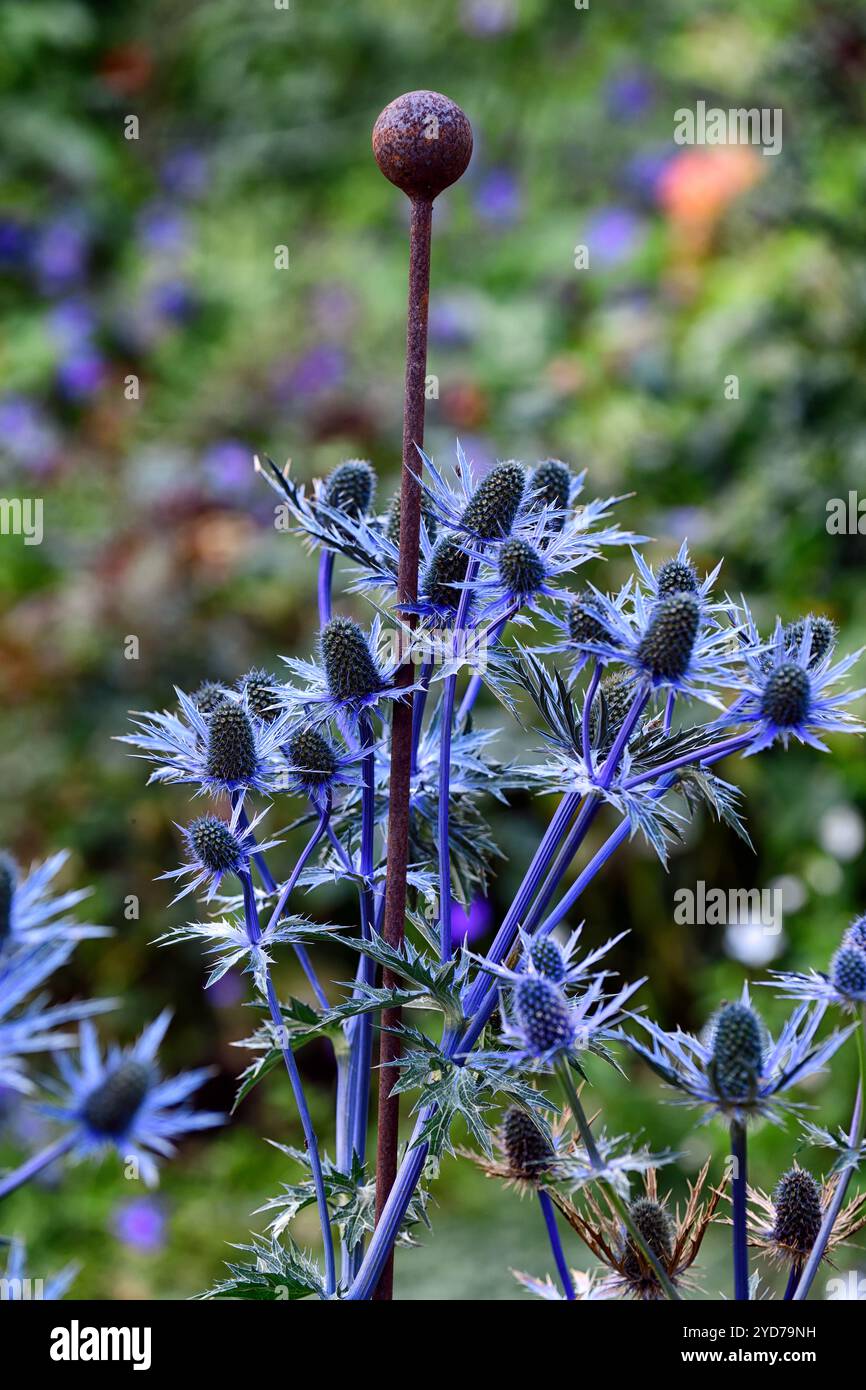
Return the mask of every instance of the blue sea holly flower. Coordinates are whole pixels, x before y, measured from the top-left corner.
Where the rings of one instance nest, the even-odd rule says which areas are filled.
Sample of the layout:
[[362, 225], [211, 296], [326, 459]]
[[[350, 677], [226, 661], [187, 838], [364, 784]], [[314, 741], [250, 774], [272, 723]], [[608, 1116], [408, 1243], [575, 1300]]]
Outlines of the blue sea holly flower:
[[347, 517], [358, 518], [370, 511], [374, 500], [377, 478], [372, 466], [367, 460], [353, 459], [341, 463], [327, 476], [322, 491], [322, 499], [329, 508], [344, 513]]
[[264, 723], [253, 715], [246, 692], [240, 696], [234, 693], [205, 717], [190, 697], [178, 689], [179, 715], [167, 711], [140, 715], [133, 719], [135, 733], [119, 738], [139, 751], [134, 755], [157, 764], [148, 782], [185, 783], [197, 785], [199, 791], [214, 795], [233, 794], [235, 819], [239, 816], [245, 793], [252, 790], [267, 794], [279, 789], [281, 777], [278, 754], [290, 724], [290, 714], [285, 710], [269, 723]]
[[851, 923], [847, 930], [843, 939], [846, 944], [852, 944], [859, 947], [862, 950], [866, 951], [866, 913], [855, 918]]
[[707, 606], [712, 588], [721, 570], [721, 561], [701, 580], [689, 554], [687, 541], [683, 540], [676, 555], [662, 562], [655, 572], [636, 549], [632, 553], [640, 582], [652, 603], [683, 593], [690, 593], [696, 596], [703, 607]]
[[[554, 641], [536, 648], [539, 653], [561, 653], [569, 659], [568, 685], [570, 689], [587, 662], [597, 661], [602, 666], [620, 660], [619, 653], [601, 651], [601, 643], [607, 649], [610, 633], [596, 589], [587, 587], [566, 600], [562, 613], [555, 609], [547, 613], [547, 620], [563, 634]], [[629, 579], [616, 595], [605, 595], [606, 604], [611, 604], [621, 612], [630, 601], [633, 581]]]
[[450, 531], [459, 532], [477, 541], [502, 539], [509, 534], [526, 500], [527, 476], [525, 468], [515, 460], [498, 462], [476, 484], [471, 468], [458, 441], [456, 465], [446, 477], [423, 451], [419, 450], [426, 474], [419, 479], [429, 499], [430, 509], [440, 525]]
[[807, 622], [810, 626], [811, 636], [808, 664], [810, 668], [818, 665], [826, 655], [832, 654], [838, 640], [838, 630], [836, 625], [828, 616], [811, 614], [786, 625], [784, 629], [783, 637], [786, 648], [798, 654], [802, 646]]
[[571, 1050], [575, 1040], [575, 1029], [567, 998], [558, 986], [545, 976], [527, 973], [516, 984], [513, 996], [515, 1034], [526, 1050], [527, 1054], [537, 1060], [548, 1060]]
[[758, 647], [744, 653], [744, 670], [737, 686], [742, 692], [716, 724], [720, 727], [738, 725], [752, 726], [754, 732], [744, 755], [756, 754], [779, 740], [786, 746], [791, 738], [822, 751], [828, 751], [820, 736], [830, 732], [860, 732], [864, 725], [844, 707], [865, 693], [862, 689], [832, 693], [834, 688], [860, 657], [862, 649], [832, 663], [832, 648], [828, 647], [819, 661], [813, 665], [811, 620], [806, 618], [798, 648], [787, 645], [782, 621], [778, 620], [770, 647]]
[[179, 879], [186, 876], [189, 880], [172, 901], [173, 903], [206, 885], [205, 899], [209, 902], [218, 891], [223, 877], [227, 874], [238, 876], [249, 872], [251, 855], [255, 852], [263, 853], [279, 844], [279, 839], [256, 843], [255, 830], [265, 813], [261, 812], [246, 826], [231, 825], [220, 817], [206, 815], [196, 818], [186, 827], [176, 827], [181, 831], [189, 857], [180, 867], [158, 876], [162, 879]]
[[204, 681], [192, 694], [190, 698], [202, 716], [207, 717], [219, 706], [225, 703], [230, 697], [226, 688], [217, 682], [209, 681]]
[[642, 984], [642, 980], [625, 986], [612, 996], [605, 992], [606, 974], [590, 976], [582, 993], [570, 997], [561, 985], [530, 968], [518, 975], [512, 989], [510, 1009], [503, 1009], [503, 1040], [506, 1045], [504, 1057], [511, 1066], [545, 1070], [563, 1055], [576, 1056], [584, 1050], [606, 1055], [605, 1045], [613, 1025], [621, 1020], [625, 1003]]
[[584, 651], [606, 661], [618, 661], [630, 667], [634, 679], [644, 681], [653, 689], [665, 689], [721, 707], [721, 702], [714, 687], [731, 683], [730, 670], [739, 654], [731, 639], [737, 629], [724, 627], [709, 619], [697, 593], [683, 590], [655, 600], [633, 585], [628, 602], [616, 602], [592, 588], [593, 606], [589, 611], [604, 631], [605, 636], [591, 636], [579, 643]]
[[[811, 1253], [832, 1199], [838, 1177], [835, 1173], [822, 1185], [807, 1171], [796, 1165], [780, 1178], [771, 1196], [759, 1189], [749, 1189], [748, 1227], [750, 1244], [766, 1258], [781, 1267], [802, 1266], [805, 1258]], [[839, 1211], [833, 1224], [822, 1259], [832, 1263], [830, 1256], [839, 1246], [848, 1243], [866, 1224], [863, 1208], [866, 1203], [866, 1194], [860, 1194]]]
[[741, 1123], [759, 1117], [777, 1120], [781, 1112], [797, 1107], [785, 1097], [790, 1088], [820, 1071], [850, 1034], [851, 1028], [831, 1034], [819, 1044], [814, 1040], [827, 1006], [803, 1004], [790, 1015], [778, 1038], [774, 1041], [753, 1009], [747, 984], [739, 1003], [722, 1007], [703, 1039], [677, 1029], [671, 1034], [651, 1021], [635, 1014], [631, 1017], [648, 1035], [647, 1043], [625, 1034], [618, 1035], [684, 1098], [680, 1103], [705, 1106], [707, 1119], [718, 1114]]
[[404, 699], [410, 690], [418, 688], [417, 684], [397, 685], [395, 681], [403, 659], [411, 654], [411, 636], [406, 633], [405, 644], [410, 650], [401, 652], [401, 641], [394, 640], [398, 634], [384, 632], [381, 618], [377, 615], [367, 633], [352, 618], [333, 617], [320, 632], [319, 661], [315, 663], [289, 658], [283, 658], [292, 673], [304, 685], [283, 687], [283, 697], [296, 722], [299, 706], [313, 723], [340, 717], [353, 726], [364, 715], [382, 714], [382, 707], [392, 700]]
[[60, 851], [41, 864], [34, 865], [27, 874], [22, 873], [13, 857], [5, 852], [0, 852], [0, 954], [19, 945], [34, 945], [45, 941], [61, 939], [71, 941], [111, 935], [109, 927], [78, 922], [71, 912], [91, 893], [90, 889], [73, 890], [58, 894], [52, 892], [53, 881], [69, 858], [68, 851]]
[[307, 797], [319, 807], [324, 806], [338, 785], [356, 787], [362, 782], [357, 765], [364, 755], [364, 749], [348, 752], [343, 743], [329, 736], [322, 726], [317, 727], [309, 723], [300, 723], [289, 731], [282, 749], [285, 762], [283, 771], [289, 787]]
[[29, 999], [53, 974], [67, 963], [74, 951], [74, 941], [59, 939], [30, 947], [19, 947], [5, 953], [0, 962], [0, 1084], [23, 1093], [33, 1089], [24, 1069], [25, 1058], [31, 1054], [72, 1046], [76, 1042], [75, 1034], [56, 1031], [65, 1025], [114, 1008], [117, 1002], [111, 999], [79, 1002], [50, 1006], [42, 994]]
[[858, 1013], [866, 1000], [866, 951], [852, 938], [850, 928], [830, 963], [829, 971], [826, 975], [813, 969], [806, 973], [786, 972], [771, 972], [772, 979], [763, 983], [774, 988], [780, 998], [819, 1003], [823, 1005], [833, 1004], [850, 1013]]
[[175, 1153], [174, 1141], [182, 1135], [223, 1124], [225, 1116], [213, 1112], [193, 1110], [186, 1102], [213, 1072], [205, 1067], [162, 1080], [156, 1055], [171, 1018], [167, 1010], [148, 1026], [131, 1049], [112, 1046], [103, 1058], [94, 1027], [82, 1024], [79, 1056], [61, 1056], [57, 1062], [65, 1087], [60, 1102], [45, 1108], [70, 1126], [70, 1151], [76, 1160], [99, 1155], [113, 1148], [126, 1164], [135, 1163], [144, 1182], [150, 1187], [158, 1184], [158, 1168], [152, 1154], [168, 1158]]
[[564, 519], [564, 514], [572, 501], [573, 485], [578, 482], [568, 465], [560, 460], [551, 458], [538, 463], [530, 475], [528, 486], [528, 504], [530, 508], [547, 508], [553, 515], [553, 529], [560, 529]]
[[246, 703], [250, 714], [261, 721], [268, 722], [281, 712], [280, 683], [270, 672], [260, 668], [253, 668], [240, 678], [237, 684], [237, 688], [240, 694], [246, 697]]
[[[520, 949], [516, 966], [512, 968], [491, 962], [482, 957], [474, 957], [483, 971], [494, 975], [512, 985], [517, 985], [527, 974], [542, 976], [567, 990], [582, 986], [591, 979], [594, 968], [628, 933], [624, 931], [581, 957], [576, 954], [584, 928], [583, 923], [571, 933], [563, 947], [550, 935], [532, 935], [520, 929], [518, 935]], [[638, 988], [642, 981], [630, 988]]]

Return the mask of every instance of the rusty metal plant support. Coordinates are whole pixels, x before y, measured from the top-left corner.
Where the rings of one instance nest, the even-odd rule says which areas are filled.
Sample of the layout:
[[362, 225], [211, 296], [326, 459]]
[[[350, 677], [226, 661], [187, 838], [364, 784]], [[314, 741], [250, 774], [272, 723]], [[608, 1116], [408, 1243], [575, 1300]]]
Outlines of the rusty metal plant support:
[[[421, 466], [416, 447], [423, 444], [432, 214], [433, 199], [464, 173], [472, 153], [472, 132], [468, 119], [456, 104], [437, 92], [415, 91], [397, 98], [382, 111], [373, 128], [373, 151], [381, 172], [411, 199], [408, 310], [400, 501], [400, 531], [397, 606], [413, 604], [417, 598], [421, 493], [417, 475]], [[404, 932], [408, 857], [412, 744], [412, 695], [394, 704], [391, 745], [386, 879], [383, 936], [389, 945], [400, 946]], [[400, 1010], [384, 1010], [382, 1015], [376, 1180], [376, 1222], [392, 1189], [397, 1167], [399, 1099], [388, 1094], [400, 1043], [393, 1031], [400, 1019]], [[393, 1294], [393, 1253], [383, 1270], [374, 1298], [387, 1301]], [[409, 685], [412, 667], [407, 660], [398, 679]]]

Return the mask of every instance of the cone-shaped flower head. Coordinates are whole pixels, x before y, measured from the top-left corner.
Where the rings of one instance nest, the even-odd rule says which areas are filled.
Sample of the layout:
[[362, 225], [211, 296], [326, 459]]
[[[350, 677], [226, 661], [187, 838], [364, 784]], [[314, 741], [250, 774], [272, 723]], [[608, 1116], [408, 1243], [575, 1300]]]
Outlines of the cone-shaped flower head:
[[444, 534], [436, 543], [426, 570], [423, 582], [423, 591], [434, 606], [447, 610], [456, 610], [459, 605], [461, 590], [455, 586], [462, 583], [467, 573], [468, 557], [459, 541], [453, 534]]
[[206, 763], [207, 775], [228, 785], [245, 783], [251, 780], [258, 771], [259, 763], [254, 732], [248, 714], [241, 706], [230, 701], [226, 701], [214, 709], [209, 718]]
[[773, 1205], [775, 1209], [774, 1239], [781, 1244], [804, 1255], [811, 1250], [821, 1227], [823, 1214], [821, 1186], [811, 1174], [799, 1168], [793, 1168], [781, 1177], [773, 1194]]
[[277, 680], [272, 674], [261, 668], [253, 668], [240, 678], [238, 688], [242, 694], [246, 694], [248, 707], [259, 720], [271, 720], [278, 711]]
[[561, 510], [567, 507], [570, 495], [572, 476], [571, 471], [565, 463], [555, 459], [548, 459], [538, 464], [530, 475], [529, 490], [534, 505], [548, 506]]
[[811, 683], [807, 671], [795, 661], [783, 661], [771, 671], [764, 688], [761, 704], [761, 715], [781, 730], [796, 728], [804, 723], [808, 715], [811, 698]]
[[[395, 546], [399, 546], [400, 540], [401, 510], [401, 498], [399, 490], [393, 496], [389, 505], [385, 523], [385, 533], [389, 541]], [[437, 519], [431, 506], [429, 496], [422, 491], [421, 502], [421, 515], [426, 528], [428, 538], [432, 541], [435, 539], [437, 528]]]
[[206, 717], [212, 714], [216, 708], [226, 703], [228, 699], [225, 689], [216, 682], [204, 681], [192, 695], [193, 702], [201, 714]]
[[538, 1058], [570, 1048], [574, 1040], [574, 1027], [567, 999], [561, 989], [549, 979], [535, 974], [522, 975], [515, 988], [514, 999], [516, 1019], [528, 1050]]
[[839, 993], [858, 999], [866, 998], [866, 952], [854, 944], [843, 944], [835, 954], [830, 964], [830, 977], [832, 984]]
[[634, 701], [635, 695], [635, 687], [633, 682], [619, 675], [613, 675], [602, 680], [590, 712], [590, 733], [602, 753], [609, 751]]
[[567, 974], [567, 966], [561, 949], [555, 940], [549, 935], [534, 939], [529, 947], [528, 956], [532, 968], [536, 974], [541, 975], [559, 985], [565, 981]]
[[[643, 1196], [635, 1199], [629, 1205], [630, 1216], [651, 1253], [664, 1265], [669, 1261], [673, 1251], [675, 1236], [674, 1221], [665, 1206], [650, 1197]], [[631, 1235], [626, 1232], [624, 1270], [626, 1276], [638, 1281], [642, 1276], [642, 1268], [646, 1263], [645, 1257], [640, 1254]]]
[[862, 950], [866, 951], [866, 913], [854, 919], [847, 930], [844, 937], [844, 944], [857, 946]]
[[376, 484], [376, 474], [370, 463], [364, 460], [349, 460], [338, 465], [330, 474], [324, 483], [323, 498], [327, 505], [353, 519], [363, 516], [370, 508], [374, 496]]
[[229, 825], [223, 819], [208, 815], [196, 819], [187, 827], [186, 834], [190, 850], [199, 864], [213, 874], [221, 875], [225, 873], [235, 872], [246, 867], [247, 855], [244, 847]]
[[[808, 664], [810, 668], [815, 666], [830, 652], [835, 648], [838, 632], [836, 625], [831, 619], [824, 615], [810, 615], [811, 644]], [[801, 618], [785, 626], [784, 637], [786, 646], [795, 650], [799, 649], [804, 636], [806, 619]]]
[[527, 1180], [533, 1180], [550, 1171], [555, 1156], [548, 1140], [528, 1113], [519, 1107], [511, 1107], [504, 1117], [501, 1132], [501, 1142], [512, 1176]]
[[461, 520], [462, 525], [486, 540], [503, 538], [510, 532], [523, 499], [526, 486], [526, 476], [522, 465], [515, 461], [508, 461], [497, 464], [484, 477], [465, 508]]
[[131, 1057], [122, 1061], [104, 1077], [84, 1101], [81, 1112], [82, 1120], [94, 1134], [114, 1139], [125, 1133], [134, 1120], [152, 1084], [152, 1069]]
[[754, 1092], [761, 1074], [765, 1049], [765, 1037], [762, 1023], [756, 1012], [743, 1003], [735, 1002], [722, 1007], [715, 1019], [712, 1048], [711, 1076], [719, 1096], [725, 1100], [745, 1100]]
[[593, 595], [587, 589], [573, 601], [569, 607], [567, 620], [570, 639], [576, 643], [603, 641], [608, 635], [605, 627], [593, 610]]
[[336, 773], [338, 764], [337, 756], [328, 740], [317, 730], [311, 726], [297, 730], [290, 738], [286, 749], [288, 761], [294, 773], [302, 780], [305, 785], [320, 786], [327, 784]]
[[382, 688], [383, 678], [371, 653], [362, 629], [354, 620], [343, 617], [335, 617], [326, 624], [320, 635], [320, 650], [329, 692], [334, 699], [343, 702], [362, 700]]
[[684, 676], [687, 671], [700, 624], [700, 602], [694, 593], [682, 592], [664, 598], [656, 605], [637, 651], [638, 659], [654, 679], [675, 680]]
[[503, 544], [499, 552], [499, 572], [503, 587], [517, 598], [525, 598], [536, 594], [544, 583], [546, 572], [544, 562], [534, 547], [524, 540], [515, 537], [510, 539]]
[[697, 571], [691, 563], [678, 557], [674, 557], [662, 562], [656, 575], [657, 592], [660, 599], [666, 598], [679, 593], [697, 593], [699, 586]]

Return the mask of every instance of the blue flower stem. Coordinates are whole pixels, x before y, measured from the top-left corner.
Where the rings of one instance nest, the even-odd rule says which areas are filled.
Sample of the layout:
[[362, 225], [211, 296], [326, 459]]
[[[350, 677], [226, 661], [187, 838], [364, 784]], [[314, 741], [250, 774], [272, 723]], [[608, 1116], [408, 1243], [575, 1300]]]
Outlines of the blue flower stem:
[[[329, 1003], [317, 976], [306, 948], [300, 943], [294, 943], [293, 948], [298, 961], [321, 1007], [325, 1009], [329, 1009]], [[277, 885], [267, 865], [264, 855], [253, 853], [253, 858], [266, 891], [273, 894], [277, 893]], [[238, 817], [239, 829], [248, 830], [249, 823], [246, 811], [241, 807]]]
[[666, 703], [663, 728], [666, 735], [670, 733], [671, 726], [676, 702], [676, 692], [673, 688], [669, 690]]
[[321, 628], [331, 620], [331, 600], [332, 582], [335, 556], [333, 551], [324, 550], [320, 557], [318, 575], [318, 594], [319, 624]]
[[[369, 1111], [370, 1077], [372, 1058], [372, 1015], [368, 1012], [357, 1017], [351, 1036], [349, 1108], [350, 1116], [350, 1143], [362, 1164], [365, 1160]], [[365, 941], [371, 940], [374, 927], [374, 905], [371, 884], [374, 865], [375, 755], [370, 721], [364, 719], [359, 730], [362, 745], [368, 749], [362, 763], [361, 855], [360, 866], [363, 883], [360, 890], [361, 910], [361, 934]], [[360, 964], [359, 979], [362, 984], [374, 984], [375, 964], [365, 954]]]
[[419, 675], [419, 683], [420, 689], [415, 693], [412, 708], [412, 774], [417, 773], [418, 761], [418, 755], [424, 715], [433, 668], [433, 661], [426, 661], [422, 665]]
[[749, 1301], [749, 1273], [747, 1217], [747, 1136], [745, 1124], [732, 1119], [730, 1130], [732, 1164], [733, 1234], [733, 1259], [734, 1297], [736, 1301]]
[[[347, 1295], [349, 1301], [364, 1301], [371, 1297], [423, 1170], [429, 1147], [419, 1136], [434, 1110], [428, 1106], [418, 1118], [408, 1149], [360, 1267]], [[505, 957], [517, 931], [517, 926], [530, 903], [580, 802], [578, 794], [564, 795], [536, 852], [515, 898], [488, 954], [489, 959], [498, 963]], [[460, 1063], [471, 1052], [498, 1000], [499, 989], [479, 974], [468, 993], [465, 1008], [466, 1015], [471, 1021], [463, 1033], [449, 1031], [442, 1043], [444, 1054]], [[629, 833], [629, 822], [627, 817], [585, 868], [578, 881], [581, 892]], [[670, 778], [665, 786], [654, 789], [654, 795], [661, 795], [674, 779]]]
[[[276, 927], [284, 913], [290, 896], [306, 864], [326, 830], [329, 823], [331, 811], [330, 796], [321, 810], [319, 820], [315, 830], [305, 846], [295, 865], [289, 878], [280, 893], [268, 924], [268, 930]], [[311, 972], [308, 976], [321, 1008], [326, 1011], [331, 1006], [311, 966]]]
[[714, 763], [731, 754], [747, 746], [752, 736], [748, 734], [740, 734], [701, 750], [685, 754], [629, 779], [623, 784], [624, 790], [629, 790], [684, 766], [709, 764]]
[[[852, 1162], [841, 1171], [818, 1234], [792, 1301], [805, 1301], [826, 1250], [857, 1162]], [[848, 1139], [849, 1147], [853, 1153], [859, 1151], [864, 1136], [864, 1098], [866, 1094], [866, 1005], [861, 1010], [861, 1024], [856, 1033], [859, 1068], [859, 1081]]]
[[582, 714], [582, 751], [585, 764], [589, 775], [593, 776], [593, 759], [590, 732], [591, 716], [591, 708], [600, 682], [601, 672], [600, 662], [596, 662], [584, 699]]
[[[440, 932], [440, 960], [449, 961], [453, 953], [452, 926], [450, 823], [451, 742], [457, 675], [446, 677], [441, 703], [439, 737], [439, 796], [437, 813]], [[473, 558], [467, 567], [464, 587], [461, 592], [452, 633], [455, 648], [465, 624], [471, 596], [471, 586], [477, 573], [479, 561]]]
[[563, 1053], [556, 1062], [554, 1069], [564, 1094], [567, 1104], [573, 1115], [592, 1168], [599, 1172], [599, 1180], [609, 1201], [617, 1213], [635, 1245], [654, 1272], [667, 1297], [672, 1300], [679, 1300], [680, 1296], [658, 1258], [653, 1254], [633, 1220], [627, 1204], [622, 1198], [613, 1182], [601, 1176], [604, 1166], [576, 1088], [568, 1058]]
[[0, 1199], [4, 1198], [25, 1184], [72, 1149], [76, 1141], [75, 1131], [70, 1131], [51, 1144], [0, 1180]]
[[[470, 679], [458, 710], [457, 719], [457, 727], [463, 727], [474, 707], [483, 684], [483, 676], [476, 672]], [[491, 628], [488, 638], [488, 645], [493, 646], [497, 645], [503, 631], [509, 621], [519, 609], [515, 606]]]
[[[261, 967], [270, 1014], [276, 1030], [277, 1042], [289, 1077], [306, 1143], [324, 1243], [326, 1293], [330, 1296], [336, 1289], [336, 1275], [333, 1242], [317, 1138], [312, 1122], [302, 1084], [276, 994], [267, 964], [263, 962]], [[248, 872], [241, 876], [243, 891], [246, 930], [251, 943], [256, 944], [262, 939], [253, 884]]]
[[549, 1195], [542, 1189], [538, 1189], [538, 1199], [545, 1223], [551, 1248], [565, 1299], [573, 1302], [576, 1298], [574, 1286], [564, 1253], [556, 1221], [556, 1213]]
[[802, 1262], [798, 1261], [794, 1261], [791, 1267], [787, 1283], [785, 1292], [783, 1296], [783, 1301], [789, 1301], [793, 1299], [795, 1293], [800, 1279], [802, 1268]]

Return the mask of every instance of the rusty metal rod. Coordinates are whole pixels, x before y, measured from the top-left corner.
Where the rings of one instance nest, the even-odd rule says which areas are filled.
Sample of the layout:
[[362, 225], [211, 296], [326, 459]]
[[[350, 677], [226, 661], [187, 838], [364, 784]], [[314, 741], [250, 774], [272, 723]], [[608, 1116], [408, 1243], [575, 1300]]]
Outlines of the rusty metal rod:
[[[433, 199], [463, 173], [471, 157], [472, 139], [470, 124], [458, 106], [438, 93], [422, 91], [405, 94], [383, 110], [373, 130], [373, 150], [382, 173], [411, 198], [406, 364], [403, 421], [397, 608], [401, 617], [411, 625], [414, 618], [404, 610], [417, 599], [421, 502], [419, 446], [423, 445], [424, 431], [428, 312]], [[400, 947], [404, 933], [409, 845], [413, 715], [411, 694], [393, 704], [385, 897], [382, 934], [388, 945]], [[378, 1223], [397, 1172], [399, 1098], [389, 1094], [401, 1043], [392, 1030], [399, 1026], [401, 1010], [384, 1009], [381, 1018], [376, 1181], [376, 1219]], [[373, 1299], [390, 1300], [393, 1295], [393, 1252], [383, 1270]], [[405, 686], [412, 682], [412, 664], [405, 660], [397, 680]], [[386, 970], [382, 983], [391, 988], [398, 982]]]

